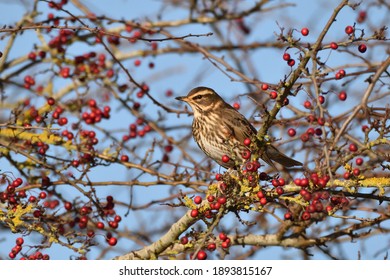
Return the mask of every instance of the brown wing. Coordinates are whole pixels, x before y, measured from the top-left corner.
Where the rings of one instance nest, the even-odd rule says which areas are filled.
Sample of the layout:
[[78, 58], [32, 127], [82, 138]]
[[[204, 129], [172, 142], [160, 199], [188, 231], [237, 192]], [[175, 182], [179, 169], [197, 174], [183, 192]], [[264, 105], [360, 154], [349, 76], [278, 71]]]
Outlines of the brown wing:
[[251, 139], [257, 132], [256, 130], [245, 117], [233, 108], [229, 108], [225, 110], [224, 111], [224, 115], [222, 116], [224, 128], [230, 131], [232, 137], [233, 137], [242, 145], [244, 144], [243, 143], [246, 138], [250, 138]]

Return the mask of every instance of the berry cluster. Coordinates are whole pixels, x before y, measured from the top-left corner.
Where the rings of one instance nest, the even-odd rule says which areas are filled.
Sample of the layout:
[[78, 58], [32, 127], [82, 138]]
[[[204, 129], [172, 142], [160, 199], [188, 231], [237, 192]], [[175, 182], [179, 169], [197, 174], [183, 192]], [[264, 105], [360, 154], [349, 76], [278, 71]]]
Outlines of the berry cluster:
[[[13, 212], [12, 219], [18, 220], [18, 230], [23, 230], [25, 235], [29, 235], [30, 231], [41, 228], [43, 221], [50, 229], [47, 233], [47, 237], [53, 238], [53, 240], [63, 238], [72, 238], [73, 235], [77, 236], [84, 235], [88, 237], [88, 239], [78, 241], [88, 247], [93, 245], [92, 239], [95, 237], [95, 229], [104, 230], [106, 225], [112, 230], [117, 229], [122, 218], [114, 210], [115, 204], [112, 196], [106, 196], [106, 203], [100, 203], [97, 208], [88, 204], [83, 204], [80, 200], [76, 205], [68, 201], [61, 201], [56, 194], [54, 190], [40, 191], [38, 195], [30, 194], [26, 191], [21, 178], [17, 178], [9, 183], [5, 190], [0, 191], [0, 202], [6, 206], [3, 211]], [[12, 259], [16, 258], [18, 254], [22, 252], [23, 238], [16, 238], [16, 244], [8, 255]], [[37, 251], [32, 254], [23, 253], [22, 259], [49, 259], [49, 256], [39, 252], [39, 246], [37, 246]], [[111, 232], [107, 231], [106, 238], [107, 242], [110, 246], [114, 246], [117, 242], [117, 238], [112, 236]], [[51, 183], [49, 177], [42, 177], [42, 187], [48, 189]], [[55, 232], [55, 236], [50, 236]]]
[[[210, 252], [212, 252], [219, 248], [222, 250], [227, 251], [228, 249], [231, 245], [231, 240], [224, 232], [220, 232], [217, 236], [212, 236], [214, 235], [209, 236], [202, 249], [198, 251], [195, 257], [195, 259], [202, 260], [203, 260], [207, 259], [208, 255], [207, 256], [206, 250]], [[198, 232], [192, 232], [180, 238], [179, 243], [180, 241], [180, 244], [184, 245], [189, 248], [193, 247], [197, 242], [201, 236]], [[194, 257], [194, 255], [191, 254], [190, 257], [192, 260]]]

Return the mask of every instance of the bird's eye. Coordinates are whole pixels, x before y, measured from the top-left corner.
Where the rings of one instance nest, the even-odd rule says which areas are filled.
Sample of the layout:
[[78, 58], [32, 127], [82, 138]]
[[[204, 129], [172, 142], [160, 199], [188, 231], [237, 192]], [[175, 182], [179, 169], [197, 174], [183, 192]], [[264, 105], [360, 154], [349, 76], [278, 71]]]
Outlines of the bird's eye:
[[198, 100], [202, 98], [204, 96], [200, 95], [195, 96], [193, 99]]

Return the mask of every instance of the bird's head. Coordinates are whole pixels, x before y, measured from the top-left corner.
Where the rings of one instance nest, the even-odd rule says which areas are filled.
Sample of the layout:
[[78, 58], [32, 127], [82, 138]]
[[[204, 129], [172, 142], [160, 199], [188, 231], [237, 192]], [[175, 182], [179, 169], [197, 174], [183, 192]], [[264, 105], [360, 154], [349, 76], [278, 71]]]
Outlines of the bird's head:
[[209, 112], [217, 107], [225, 103], [223, 100], [213, 89], [205, 87], [196, 87], [189, 92], [186, 96], [176, 97], [177, 100], [183, 101], [189, 104], [193, 110], [195, 117], [199, 113], [205, 113]]

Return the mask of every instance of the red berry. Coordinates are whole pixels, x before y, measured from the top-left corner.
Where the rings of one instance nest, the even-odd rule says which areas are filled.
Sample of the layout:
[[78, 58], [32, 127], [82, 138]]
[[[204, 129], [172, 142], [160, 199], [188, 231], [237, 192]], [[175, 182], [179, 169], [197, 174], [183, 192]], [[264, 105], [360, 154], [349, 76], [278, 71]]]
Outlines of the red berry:
[[338, 49], [338, 44], [334, 42], [333, 42], [331, 43], [330, 44], [330, 48], [335, 50]]
[[360, 44], [358, 47], [359, 52], [364, 53], [366, 52], [367, 48], [368, 47], [364, 44]]
[[226, 197], [222, 196], [223, 197], [220, 197], [217, 199], [218, 203], [223, 204], [227, 203], [226, 202]]
[[363, 159], [361, 158], [357, 158], [356, 160], [356, 164], [360, 166], [361, 165], [363, 164]]
[[321, 126], [323, 126], [325, 123], [325, 119], [321, 117], [319, 117], [317, 121], [317, 123]]
[[287, 132], [290, 137], [294, 137], [296, 134], [296, 130], [293, 128], [289, 128]]
[[141, 65], [141, 60], [137, 59], [134, 61], [134, 65], [138, 67], [139, 66]]
[[20, 237], [16, 239], [16, 245], [17, 245], [21, 246], [24, 242], [24, 239], [21, 237]]
[[202, 197], [198, 196], [195, 196], [194, 199], [193, 198], [195, 204], [200, 204], [202, 201]]
[[346, 172], [343, 174], [343, 178], [346, 180], [348, 180], [350, 178], [351, 174], [352, 173]]
[[248, 150], [244, 150], [241, 155], [242, 155], [242, 158], [245, 159], [249, 159], [251, 156], [251, 152]]
[[306, 109], [310, 109], [312, 106], [311, 102], [307, 100], [307, 101], [304, 102], [304, 106]]
[[210, 251], [214, 251], [216, 248], [216, 244], [214, 243], [210, 243], [209, 245], [208, 243], [207, 249]]
[[269, 87], [268, 84], [262, 84], [261, 87], [261, 89], [265, 91], [266, 89], [267, 91]]
[[129, 161], [129, 157], [126, 155], [122, 155], [120, 159], [122, 162], [128, 162]]
[[55, 99], [51, 97], [47, 99], [47, 101], [48, 105], [53, 106], [55, 103]]
[[117, 238], [113, 237], [112, 237], [108, 239], [108, 244], [111, 246], [115, 246], [117, 243]]
[[291, 220], [292, 218], [292, 213], [290, 212], [286, 212], [284, 215], [284, 219], [287, 220]]
[[235, 103], [234, 101], [233, 106], [236, 110], [239, 110], [240, 108], [240, 104], [236, 102]]
[[360, 170], [358, 168], [354, 168], [352, 173], [353, 173], [354, 176], [359, 176], [360, 174]]
[[72, 209], [72, 203], [68, 202], [65, 202], [64, 204], [64, 208], [69, 211]]
[[207, 259], [207, 253], [205, 251], [201, 250], [197, 253], [197, 259], [199, 260], [203, 260]]
[[365, 21], [367, 16], [367, 12], [363, 10], [359, 12], [357, 20], [358, 23], [361, 23]]
[[338, 96], [339, 98], [339, 100], [344, 101], [347, 99], [347, 95], [345, 91], [341, 91]]
[[267, 200], [264, 196], [263, 198], [261, 198], [259, 202], [260, 202], [260, 204], [264, 206], [265, 205], [267, 204]]
[[309, 29], [305, 27], [301, 29], [301, 33], [303, 36], [307, 36], [309, 33]]
[[302, 220], [309, 220], [311, 218], [311, 214], [308, 212], [306, 211], [302, 213]]
[[287, 64], [291, 67], [295, 65], [295, 60], [293, 59], [289, 59], [291, 60], [288, 60]]
[[369, 131], [369, 127], [367, 125], [363, 125], [362, 128], [361, 128], [363, 132], [368, 132]]
[[357, 145], [353, 143], [352, 142], [349, 146], [349, 150], [352, 152], [356, 152], [358, 149]]
[[333, 209], [334, 208], [330, 205], [328, 205], [328, 207], [327, 205], [325, 209], [327, 213], [330, 213]]
[[346, 26], [345, 31], [346, 34], [350, 35], [354, 32], [354, 28], [351, 26]]
[[100, 229], [104, 229], [105, 226], [103, 222], [98, 222], [96, 225], [97, 228]]
[[257, 193], [257, 197], [260, 199], [264, 198], [265, 196], [263, 192], [262, 191], [258, 191]]
[[197, 209], [192, 209], [190, 213], [190, 216], [194, 218], [196, 218], [198, 216], [199, 212]]
[[321, 95], [318, 97], [318, 102], [319, 100], [320, 104], [324, 104], [325, 100], [325, 97]]
[[276, 99], [278, 95], [279, 94], [275, 91], [271, 91], [270, 94], [269, 93], [271, 99]]
[[275, 189], [277, 194], [280, 195], [282, 195], [284, 192], [283, 188], [279, 186], [280, 187], [278, 187]]
[[308, 187], [309, 185], [309, 180], [307, 178], [303, 178], [302, 180], [301, 178], [301, 185], [299, 186], [304, 187]]
[[225, 155], [223, 155], [222, 158], [222, 162], [226, 163], [230, 161], [230, 160], [229, 156]]
[[291, 57], [289, 53], [284, 53], [283, 56], [283, 60], [288, 61], [292, 58]]
[[227, 235], [225, 233], [221, 232], [219, 235], [219, 239], [222, 241], [225, 241], [227, 239]]
[[46, 192], [40, 192], [39, 197], [41, 199], [45, 199], [47, 196]]
[[245, 146], [249, 146], [251, 143], [251, 139], [247, 138], [245, 138], [243, 143], [244, 143]]
[[337, 72], [340, 73], [340, 74], [343, 78], [346, 74], [346, 73], [344, 69], [341, 69]]
[[189, 241], [187, 236], [184, 236], [180, 238], [180, 241], [182, 245], [184, 245], [188, 243], [188, 241]]
[[302, 142], [307, 142], [310, 138], [309, 134], [307, 133], [303, 133], [300, 137]]
[[34, 61], [36, 58], [36, 53], [34, 52], [30, 52], [28, 55], [28, 57], [29, 59]]

